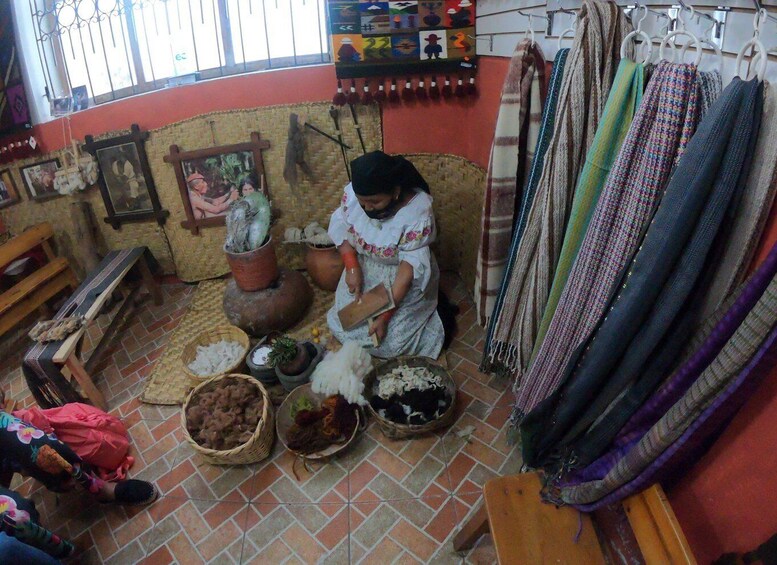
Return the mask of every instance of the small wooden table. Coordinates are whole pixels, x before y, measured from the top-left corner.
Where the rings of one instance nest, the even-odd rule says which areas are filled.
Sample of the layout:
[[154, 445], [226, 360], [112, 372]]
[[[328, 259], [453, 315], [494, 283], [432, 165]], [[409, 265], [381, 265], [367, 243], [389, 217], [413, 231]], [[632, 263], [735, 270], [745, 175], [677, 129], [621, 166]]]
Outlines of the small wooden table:
[[[154, 278], [147, 258], [141, 249], [140, 253], [134, 253], [112, 270], [110, 276], [93, 300], [86, 299], [80, 304], [68, 301], [57, 314], [57, 318], [74, 315], [83, 315], [86, 320], [85, 325], [62, 341], [34, 347], [29, 351], [24, 361], [25, 376], [31, 370], [43, 379], [47, 370], [57, 371], [69, 382], [74, 378], [90, 402], [103, 410], [107, 409], [105, 398], [95, 385], [90, 373], [126, 319], [133, 310], [134, 299], [142, 285], [147, 289], [156, 305], [164, 303], [161, 289]], [[109, 328], [103, 335], [86, 363], [81, 362], [79, 347], [90, 323], [98, 317], [102, 309], [135, 266], [139, 271], [141, 283], [130, 287]], [[74, 292], [74, 297], [79, 296], [79, 292], [95, 278], [93, 272], [82, 285]], [[29, 363], [29, 357], [34, 354], [39, 363]], [[40, 356], [45, 356], [46, 368], [40, 361]], [[107, 264], [105, 259], [98, 268], [98, 271]], [[40, 397], [36, 394], [39, 404], [43, 404]]]

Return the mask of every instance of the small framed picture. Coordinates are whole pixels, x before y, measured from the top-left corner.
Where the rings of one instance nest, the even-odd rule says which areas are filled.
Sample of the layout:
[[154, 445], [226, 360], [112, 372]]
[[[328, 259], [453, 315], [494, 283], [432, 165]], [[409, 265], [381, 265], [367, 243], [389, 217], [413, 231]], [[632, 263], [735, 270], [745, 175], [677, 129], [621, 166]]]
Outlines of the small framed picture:
[[19, 194], [14, 180], [9, 169], [0, 170], [0, 208], [4, 208], [12, 205], [20, 201]]
[[65, 116], [71, 112], [72, 102], [72, 97], [63, 97], [61, 98], [54, 98], [50, 100], [50, 112], [52, 116], [57, 117]]
[[32, 200], [39, 201], [46, 200], [60, 196], [55, 187], [54, 181], [56, 172], [62, 167], [59, 159], [56, 158], [19, 168], [27, 192]]
[[72, 111], [78, 111], [87, 109], [89, 105], [89, 99], [86, 85], [74, 87], [72, 89]]
[[155, 219], [162, 226], [170, 212], [162, 209], [151, 174], [144, 146], [144, 142], [149, 133], [141, 130], [137, 124], [132, 124], [130, 134], [99, 141], [95, 141], [92, 135], [86, 135], [83, 149], [96, 157], [101, 172], [98, 181], [108, 217], [103, 219], [117, 230], [124, 223]]
[[182, 152], [177, 145], [172, 145], [164, 160], [174, 166], [186, 217], [180, 225], [196, 236], [201, 228], [224, 225], [227, 209], [232, 201], [251, 192], [262, 190], [266, 193], [266, 187], [263, 182], [264, 172], [262, 150], [270, 147], [269, 142], [260, 138], [259, 133], [253, 132], [249, 142]]

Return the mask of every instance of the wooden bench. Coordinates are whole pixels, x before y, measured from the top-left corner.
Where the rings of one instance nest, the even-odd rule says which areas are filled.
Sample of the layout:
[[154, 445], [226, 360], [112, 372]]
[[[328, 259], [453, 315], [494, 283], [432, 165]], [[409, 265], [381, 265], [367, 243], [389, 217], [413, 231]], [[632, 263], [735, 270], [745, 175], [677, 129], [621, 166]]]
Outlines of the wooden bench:
[[7, 265], [37, 246], [42, 246], [48, 262], [0, 295], [0, 335], [3, 335], [33, 312], [41, 307], [59, 292], [68, 287], [73, 290], [77, 287], [78, 282], [74, 273], [66, 259], [55, 255], [49, 241], [55, 234], [50, 223], [43, 223], [34, 226], [0, 246], [0, 265]]
[[541, 483], [538, 473], [527, 473], [490, 480], [484, 487], [484, 503], [465, 524], [453, 540], [454, 549], [461, 552], [472, 548], [479, 538], [490, 531], [499, 563], [504, 565], [544, 563], [601, 564], [614, 561], [605, 557], [636, 552], [635, 560], [649, 565], [688, 564], [696, 563], [686, 539], [660, 485], [656, 484], [644, 491], [625, 500], [622, 505], [638, 548], [623, 548], [624, 540], [608, 540], [600, 528], [594, 528], [598, 517], [582, 513], [571, 507], [559, 507], [542, 502], [540, 497]]

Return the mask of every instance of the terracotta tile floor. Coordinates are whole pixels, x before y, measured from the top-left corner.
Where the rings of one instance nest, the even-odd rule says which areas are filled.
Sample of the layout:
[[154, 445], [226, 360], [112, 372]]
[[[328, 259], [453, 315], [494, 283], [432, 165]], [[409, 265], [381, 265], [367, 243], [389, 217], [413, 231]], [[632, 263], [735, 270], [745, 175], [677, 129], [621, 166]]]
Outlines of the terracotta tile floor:
[[[459, 330], [448, 354], [449, 367], [459, 387], [457, 420], [451, 428], [435, 436], [395, 442], [384, 437], [373, 422], [349, 453], [327, 465], [307, 470], [297, 463], [298, 481], [292, 470], [294, 459], [276, 442], [271, 458], [258, 464], [239, 467], [217, 467], [202, 463], [181, 437], [179, 407], [145, 405], [136, 400], [148, 374], [193, 295], [193, 285], [164, 284], [165, 304], [156, 308], [146, 298], [101, 364], [97, 385], [109, 400], [111, 411], [121, 417], [129, 430], [135, 462], [131, 476], [156, 482], [164, 496], [150, 508], [128, 509], [95, 504], [80, 494], [55, 495], [29, 481], [17, 480], [14, 487], [37, 502], [44, 525], [75, 541], [82, 550], [74, 562], [119, 564], [278, 563], [493, 563], [496, 559], [488, 536], [466, 556], [453, 553], [451, 538], [480, 499], [482, 485], [492, 477], [519, 471], [520, 457], [505, 441], [510, 397], [506, 382], [477, 372], [484, 331], [475, 324], [473, 305], [454, 278], [443, 276], [443, 284], [452, 300], [460, 305]], [[24, 406], [33, 404], [19, 367], [24, 344], [24, 329], [0, 342], [0, 384]], [[99, 332], [111, 323], [111, 315], [104, 315], [85, 341], [85, 352], [89, 352]], [[457, 433], [470, 426], [475, 429], [468, 438]]]

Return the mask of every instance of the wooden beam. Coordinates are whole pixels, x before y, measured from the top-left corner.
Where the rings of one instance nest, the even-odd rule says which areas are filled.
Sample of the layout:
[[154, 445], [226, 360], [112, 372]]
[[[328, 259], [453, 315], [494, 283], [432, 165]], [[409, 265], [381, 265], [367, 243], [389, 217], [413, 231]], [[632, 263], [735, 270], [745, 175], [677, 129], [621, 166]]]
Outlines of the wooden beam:
[[107, 411], [107, 404], [101, 392], [97, 388], [89, 375], [79, 361], [74, 355], [68, 358], [65, 362], [65, 366], [70, 370], [73, 376], [79, 384], [83, 392], [92, 404], [104, 411]]

